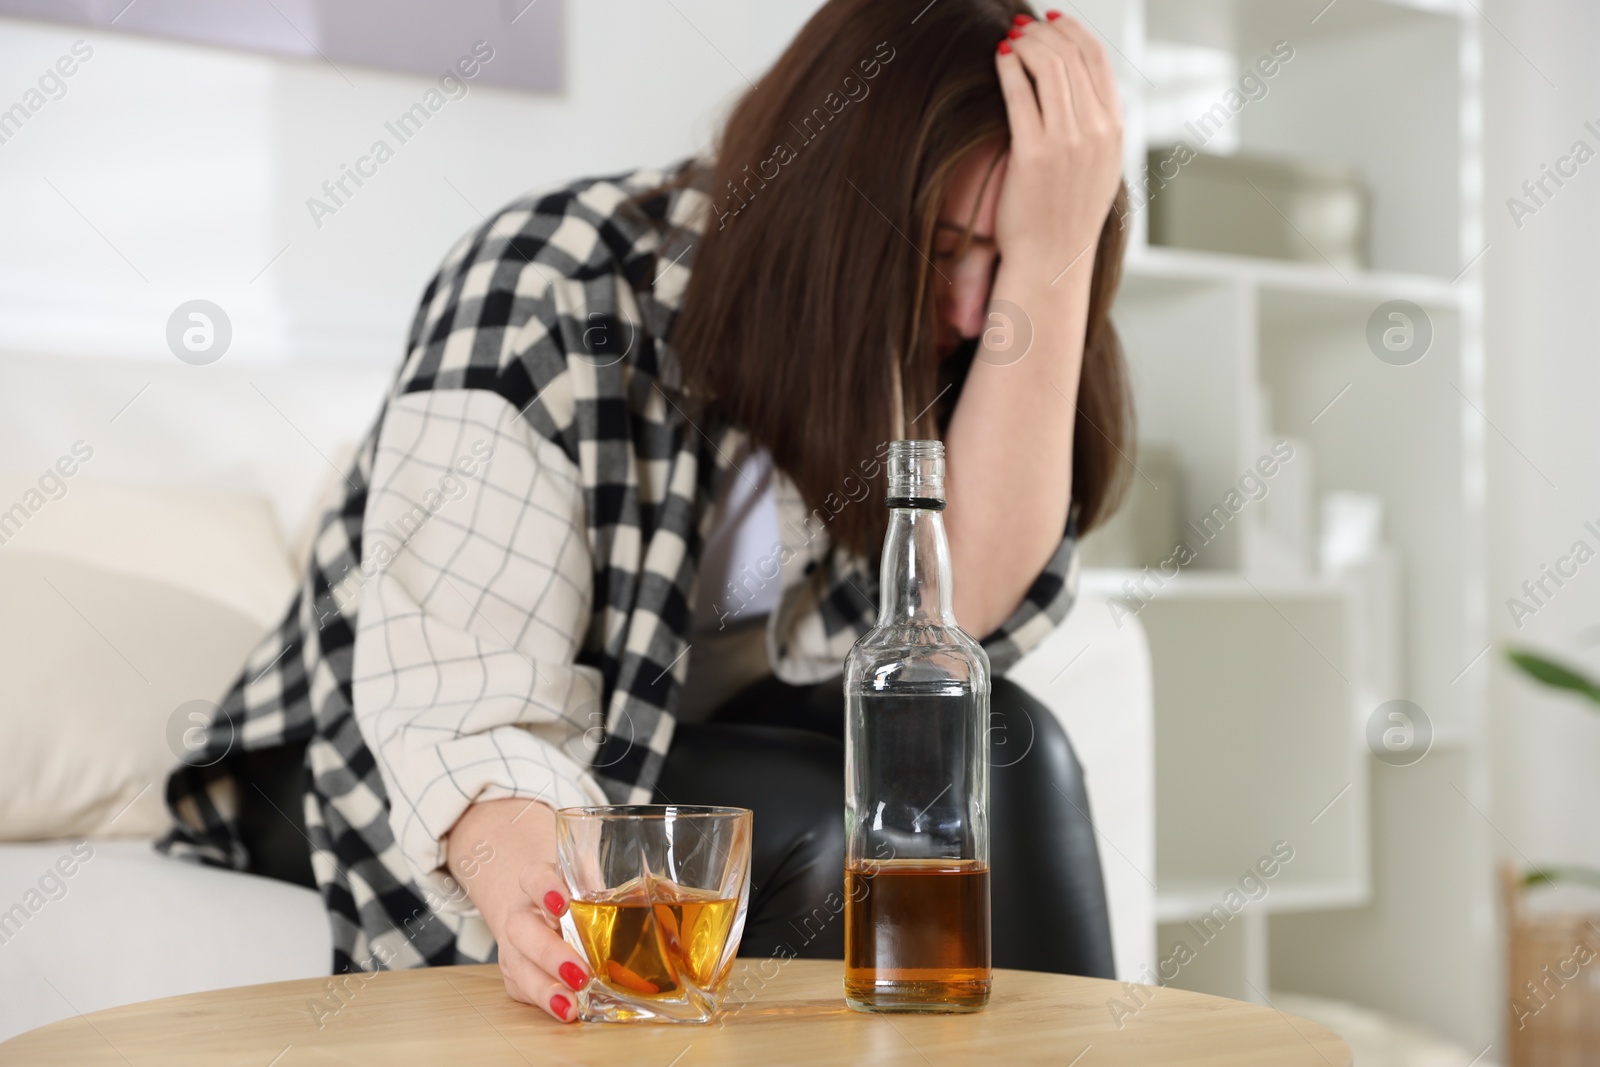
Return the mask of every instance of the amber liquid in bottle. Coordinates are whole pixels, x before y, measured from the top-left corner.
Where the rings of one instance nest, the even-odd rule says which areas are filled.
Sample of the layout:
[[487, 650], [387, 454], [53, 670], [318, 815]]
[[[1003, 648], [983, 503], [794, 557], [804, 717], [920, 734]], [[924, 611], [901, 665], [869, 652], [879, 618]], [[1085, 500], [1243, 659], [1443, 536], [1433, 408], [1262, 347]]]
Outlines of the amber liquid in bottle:
[[888, 982], [905, 998], [926, 1003], [942, 1003], [950, 1009], [984, 1006], [990, 987], [989, 896], [989, 869], [976, 861], [920, 861], [890, 860], [846, 869], [846, 897], [860, 905], [850, 909], [846, 929], [846, 996], [858, 1000], [874, 1000]]
[[890, 517], [881, 564], [878, 623], [858, 640], [846, 659], [844, 685], [846, 709], [846, 1004], [862, 1012], [974, 1012], [986, 1006], [991, 987], [987, 732], [990, 690], [988, 658], [979, 643], [961, 629], [952, 612], [949, 551], [943, 525], [943, 448], [938, 441], [895, 441], [890, 446], [887, 483]]

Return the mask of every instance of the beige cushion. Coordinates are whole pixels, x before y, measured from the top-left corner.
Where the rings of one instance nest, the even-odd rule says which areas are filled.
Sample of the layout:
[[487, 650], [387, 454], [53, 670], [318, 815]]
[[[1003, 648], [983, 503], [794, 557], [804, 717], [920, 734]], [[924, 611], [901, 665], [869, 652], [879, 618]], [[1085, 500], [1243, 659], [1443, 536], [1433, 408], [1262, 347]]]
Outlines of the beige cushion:
[[[204, 702], [219, 701], [257, 640], [281, 618], [295, 581], [266, 500], [250, 495], [132, 487], [90, 482], [80, 475], [69, 480], [67, 494], [32, 511], [0, 546], [0, 774], [0, 840], [156, 835], [166, 830], [165, 776], [179, 760], [189, 712], [206, 713]], [[21, 499], [31, 479], [0, 478], [0, 509]]]
[[[77, 561], [0, 549], [0, 677], [6, 680], [0, 696], [0, 838], [8, 840], [119, 836], [155, 836], [165, 830], [164, 779], [182, 751], [182, 729], [170, 740], [168, 722], [180, 707], [194, 701], [218, 701], [264, 630], [258, 623], [205, 596]], [[207, 713], [206, 705], [185, 707], [182, 718], [192, 711]]]
[[[39, 476], [0, 475], [0, 553], [47, 552], [204, 594], [267, 627], [279, 620], [295, 584], [295, 568], [283, 545], [269, 501], [255, 494], [137, 486], [95, 481], [80, 470], [74, 477], [56, 480], [65, 490], [58, 500], [39, 493]], [[18, 524], [13, 505], [36, 505]]]

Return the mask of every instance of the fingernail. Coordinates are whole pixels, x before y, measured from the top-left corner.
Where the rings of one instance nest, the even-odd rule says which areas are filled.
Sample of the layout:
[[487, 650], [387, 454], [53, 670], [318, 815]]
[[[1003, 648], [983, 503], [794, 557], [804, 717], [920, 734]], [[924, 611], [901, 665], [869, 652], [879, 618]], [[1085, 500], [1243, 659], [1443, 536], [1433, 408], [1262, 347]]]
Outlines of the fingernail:
[[1054, 21], [1062, 17], [1062, 13], [1057, 10], [1050, 10], [1046, 12], [1046, 18], [1051, 21]]
[[560, 917], [566, 909], [566, 903], [559, 893], [555, 890], [551, 890], [544, 896], [544, 903], [547, 909], [554, 915]]
[[569, 961], [562, 964], [558, 970], [560, 978], [575, 991], [581, 990], [588, 983], [588, 977], [578, 965]]
[[1032, 16], [1025, 14], [1019, 14], [1014, 16], [1013, 23], [1017, 26], [1024, 26], [1034, 21]]
[[566, 997], [559, 994], [551, 996], [550, 1005], [552, 1012], [559, 1018], [566, 1022], [571, 1006], [571, 1001]]
[[1012, 28], [1008, 33], [1008, 38], [1013, 39], [1017, 39], [1023, 36], [1023, 31], [1018, 28]]
[[998, 49], [998, 53], [1002, 55], [1009, 55], [1012, 51], [1012, 47], [1009, 40], [1002, 40], [999, 44]]

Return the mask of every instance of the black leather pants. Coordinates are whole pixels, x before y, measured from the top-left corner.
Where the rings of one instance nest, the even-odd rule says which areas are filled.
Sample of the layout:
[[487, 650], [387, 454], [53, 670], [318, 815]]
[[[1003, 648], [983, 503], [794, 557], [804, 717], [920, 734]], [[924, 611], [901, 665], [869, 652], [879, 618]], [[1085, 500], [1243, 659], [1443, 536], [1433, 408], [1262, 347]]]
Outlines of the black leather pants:
[[[700, 724], [679, 723], [655, 793], [658, 803], [739, 805], [755, 811], [751, 905], [741, 949], [742, 956], [794, 955], [810, 958], [843, 958], [843, 917], [829, 907], [843, 900], [843, 761], [844, 701], [839, 681], [795, 688], [770, 677], [744, 691]], [[1081, 767], [1055, 715], [1014, 683], [1001, 677], [993, 682], [991, 702], [991, 873], [993, 962], [995, 966], [1110, 978], [1115, 976], [1104, 885]]]

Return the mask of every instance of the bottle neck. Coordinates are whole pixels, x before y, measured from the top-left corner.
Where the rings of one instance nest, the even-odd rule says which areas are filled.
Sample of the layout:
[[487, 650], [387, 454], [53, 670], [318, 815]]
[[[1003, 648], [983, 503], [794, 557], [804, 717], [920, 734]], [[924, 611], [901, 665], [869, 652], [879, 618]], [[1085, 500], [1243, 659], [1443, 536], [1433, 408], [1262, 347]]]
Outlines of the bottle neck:
[[950, 554], [941, 511], [923, 508], [895, 507], [891, 509], [880, 569], [880, 597], [878, 626], [956, 626], [952, 606]]

